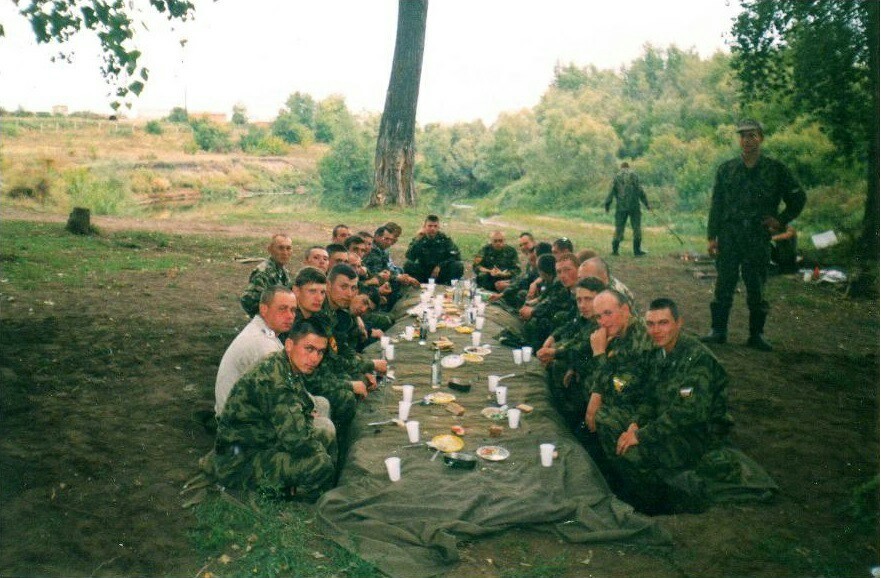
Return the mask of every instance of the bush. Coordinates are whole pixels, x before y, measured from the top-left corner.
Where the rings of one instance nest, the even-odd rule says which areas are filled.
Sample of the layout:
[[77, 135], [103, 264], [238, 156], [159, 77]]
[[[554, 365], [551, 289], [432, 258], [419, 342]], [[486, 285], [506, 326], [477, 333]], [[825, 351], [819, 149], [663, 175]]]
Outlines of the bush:
[[314, 140], [314, 136], [311, 130], [300, 122], [292, 113], [281, 113], [272, 124], [271, 130], [273, 135], [277, 136], [285, 142], [291, 144], [311, 144]]
[[147, 122], [145, 126], [145, 130], [147, 134], [157, 135], [161, 135], [163, 132], [162, 124], [157, 120], [152, 120]]
[[269, 133], [269, 131], [263, 128], [255, 126], [250, 126], [247, 133], [240, 136], [239, 145], [242, 151], [248, 154], [259, 155], [284, 155], [288, 150], [288, 146], [282, 139]]
[[188, 113], [184, 108], [180, 107], [174, 107], [167, 118], [168, 121], [174, 123], [188, 123]]
[[226, 152], [230, 151], [232, 147], [229, 133], [222, 127], [208, 120], [196, 120], [191, 123], [195, 144], [202, 150], [212, 152]]
[[86, 168], [71, 171], [65, 175], [66, 189], [71, 206], [88, 207], [95, 215], [109, 215], [118, 213], [127, 199], [128, 193], [125, 183], [120, 179], [114, 176], [102, 179], [97, 178]]
[[319, 161], [318, 169], [324, 191], [321, 201], [323, 205], [333, 208], [352, 208], [362, 206], [367, 202], [373, 179], [373, 152], [367, 134], [357, 132], [339, 137], [330, 152]]

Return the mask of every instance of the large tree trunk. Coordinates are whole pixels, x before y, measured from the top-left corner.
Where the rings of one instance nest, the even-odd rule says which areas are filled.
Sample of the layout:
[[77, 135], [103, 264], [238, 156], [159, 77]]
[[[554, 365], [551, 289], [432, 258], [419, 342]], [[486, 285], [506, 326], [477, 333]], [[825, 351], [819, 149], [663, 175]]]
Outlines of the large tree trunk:
[[416, 111], [421, 75], [427, 15], [428, 0], [399, 0], [399, 7], [396, 42], [391, 74], [376, 148], [374, 190], [368, 205], [381, 206], [391, 201], [400, 206], [412, 206], [417, 201], [413, 173], [415, 158], [414, 136]]

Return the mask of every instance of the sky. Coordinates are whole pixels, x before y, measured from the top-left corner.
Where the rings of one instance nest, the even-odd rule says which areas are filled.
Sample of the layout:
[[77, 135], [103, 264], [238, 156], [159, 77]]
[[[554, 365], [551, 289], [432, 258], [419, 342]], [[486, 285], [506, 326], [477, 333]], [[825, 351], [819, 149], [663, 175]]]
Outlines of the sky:
[[[318, 101], [335, 93], [344, 96], [350, 111], [382, 113], [395, 43], [397, 1], [384, 0], [196, 0], [196, 19], [186, 23], [169, 23], [147, 9], [143, 11], [149, 30], [139, 32], [136, 42], [151, 78], [128, 116], [163, 117], [173, 106], [186, 106], [189, 111], [230, 113], [234, 104], [244, 105], [251, 120], [272, 120], [292, 92], [306, 92]], [[433, 0], [429, 3], [426, 38], [417, 119], [420, 124], [482, 120], [490, 125], [501, 112], [534, 107], [551, 82], [556, 63], [618, 70], [640, 56], [646, 43], [663, 49], [673, 44], [706, 57], [727, 49], [726, 40], [739, 7], [735, 0]], [[99, 73], [101, 61], [97, 40], [83, 33], [66, 45], [37, 45], [27, 21], [16, 13], [14, 2], [0, 0], [0, 20], [6, 28], [6, 38], [0, 38], [0, 107], [48, 112], [55, 105], [66, 105], [68, 109], [110, 113], [109, 87]], [[49, 61], [62, 49], [73, 51], [73, 63]], [[134, 6], [146, 6], [146, 0], [133, 0]]]

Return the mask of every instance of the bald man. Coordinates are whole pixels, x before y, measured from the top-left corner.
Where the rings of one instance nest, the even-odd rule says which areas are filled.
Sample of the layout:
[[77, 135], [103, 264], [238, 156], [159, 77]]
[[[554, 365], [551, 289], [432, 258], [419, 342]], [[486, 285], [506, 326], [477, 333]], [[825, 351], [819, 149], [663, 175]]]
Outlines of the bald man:
[[495, 286], [502, 281], [508, 281], [521, 272], [517, 251], [514, 247], [506, 244], [504, 234], [497, 229], [490, 234], [489, 243], [481, 248], [473, 260], [473, 269], [476, 275], [478, 286], [486, 290], [494, 292], [503, 288]]

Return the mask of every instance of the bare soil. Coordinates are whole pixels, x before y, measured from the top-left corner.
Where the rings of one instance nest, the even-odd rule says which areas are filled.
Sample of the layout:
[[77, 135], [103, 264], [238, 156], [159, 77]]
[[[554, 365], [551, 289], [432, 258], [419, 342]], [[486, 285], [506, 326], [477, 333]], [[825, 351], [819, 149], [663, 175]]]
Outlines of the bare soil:
[[[221, 254], [203, 255], [198, 267], [155, 273], [133, 272], [88, 280], [75, 290], [52, 280], [34, 291], [22, 292], [11, 282], [0, 285], [0, 429], [0, 575], [51, 576], [196, 576], [205, 564], [187, 537], [196, 523], [191, 512], [182, 508], [179, 491], [213, 441], [192, 414], [212, 407], [215, 369], [225, 347], [246, 321], [237, 300], [251, 266], [233, 263], [234, 246]], [[878, 475], [879, 302], [843, 300], [835, 290], [778, 276], [768, 283], [773, 308], [767, 334], [776, 347], [772, 353], [758, 353], [739, 344], [746, 338], [746, 310], [742, 294], [736, 299], [731, 326], [731, 344], [714, 349], [731, 376], [730, 407], [737, 423], [734, 442], [768, 469], [782, 488], [781, 498], [771, 505], [717, 506], [703, 514], [662, 517], [675, 539], [674, 549], [660, 554], [633, 551], [625, 547], [565, 544], [522, 530], [465, 546], [461, 575], [497, 576], [535, 555], [565, 557], [567, 576], [866, 576], [879, 559], [877, 524], [859, 524], [851, 515], [853, 489]], [[658, 254], [641, 259], [612, 258], [613, 273], [633, 290], [642, 306], [655, 296], [671, 295], [681, 303], [689, 327], [696, 332], [706, 330], [713, 281], [695, 281], [682, 262]], [[178, 219], [153, 220], [97, 218], [103, 231], [144, 230], [186, 235], [266, 238], [270, 232], [246, 226], [219, 226]], [[3, 218], [61, 221], [65, 218], [6, 211]], [[867, 501], [877, 520], [877, 490]], [[314, 225], [315, 240], [326, 239], [326, 231]], [[166, 251], [167, 247], [141, 247], [141, 252]], [[530, 575], [530, 566], [521, 566], [519, 575]]]

